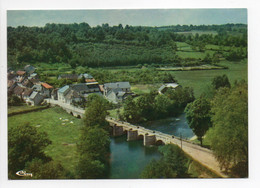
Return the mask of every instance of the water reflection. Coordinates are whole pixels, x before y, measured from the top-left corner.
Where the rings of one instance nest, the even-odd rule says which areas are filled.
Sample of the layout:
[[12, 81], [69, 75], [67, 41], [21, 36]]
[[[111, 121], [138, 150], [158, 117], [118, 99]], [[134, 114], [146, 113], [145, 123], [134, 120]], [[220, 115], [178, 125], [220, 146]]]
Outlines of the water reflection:
[[111, 138], [111, 142], [110, 146], [111, 150], [111, 161], [110, 178], [113, 179], [134, 179], [139, 178], [142, 171], [147, 164], [153, 159], [159, 159], [161, 155], [158, 151], [156, 146], [150, 147], [144, 147], [143, 144], [143, 140], [132, 141], [128, 142], [125, 140], [127, 139], [126, 135], [123, 135], [123, 136]]
[[142, 126], [146, 127], [146, 128], [159, 131], [165, 133], [174, 135], [180, 137], [181, 134], [183, 138], [188, 138], [186, 139], [193, 137], [194, 135], [193, 131], [190, 128], [187, 122], [186, 117], [184, 112], [183, 114], [176, 118], [170, 118], [159, 120], [154, 121], [142, 124]]

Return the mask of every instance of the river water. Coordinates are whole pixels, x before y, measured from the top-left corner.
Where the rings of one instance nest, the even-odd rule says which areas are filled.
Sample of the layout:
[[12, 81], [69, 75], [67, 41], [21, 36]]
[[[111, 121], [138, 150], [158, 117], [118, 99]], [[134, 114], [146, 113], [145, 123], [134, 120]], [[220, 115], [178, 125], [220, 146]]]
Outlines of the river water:
[[[159, 159], [162, 155], [157, 151], [158, 146], [146, 147], [143, 146], [143, 140], [134, 141], [128, 142], [126, 140], [127, 138], [125, 134], [123, 136], [111, 138], [111, 142], [110, 146], [111, 152], [111, 162], [110, 179], [133, 179], [140, 178], [140, 175], [145, 166], [153, 159]], [[147, 128], [160, 131], [164, 133], [172, 134], [173, 135], [178, 136], [182, 135], [183, 138], [190, 138], [194, 135], [192, 131], [189, 127], [186, 120], [185, 113], [176, 118], [169, 118], [146, 123], [141, 125]]]

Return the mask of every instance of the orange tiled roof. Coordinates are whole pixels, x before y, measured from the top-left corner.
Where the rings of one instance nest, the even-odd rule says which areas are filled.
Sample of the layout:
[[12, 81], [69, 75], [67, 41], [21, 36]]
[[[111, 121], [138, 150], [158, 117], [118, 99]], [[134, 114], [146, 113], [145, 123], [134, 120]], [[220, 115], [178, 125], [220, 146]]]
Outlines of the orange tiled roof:
[[95, 82], [97, 81], [93, 78], [91, 79], [85, 79], [86, 83]]
[[52, 89], [54, 87], [46, 83], [42, 83], [42, 86], [48, 89]]
[[27, 72], [19, 70], [16, 72], [16, 73], [21, 76], [25, 74]]

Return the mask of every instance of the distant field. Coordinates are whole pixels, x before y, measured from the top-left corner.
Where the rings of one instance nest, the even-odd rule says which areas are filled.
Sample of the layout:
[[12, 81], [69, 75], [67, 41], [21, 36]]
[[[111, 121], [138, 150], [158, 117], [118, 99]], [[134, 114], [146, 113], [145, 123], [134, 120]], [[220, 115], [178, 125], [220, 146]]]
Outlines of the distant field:
[[217, 32], [215, 31], [198, 31], [194, 30], [192, 31], [178, 32], [175, 33], [182, 34], [190, 34], [195, 35], [197, 32], [199, 35], [208, 34], [217, 35]]
[[169, 67], [157, 68], [157, 70], [162, 71], [183, 71], [198, 70], [207, 70], [218, 69], [222, 69], [224, 68], [220, 66], [208, 65], [203, 65], [199, 66], [185, 67]]
[[[50, 108], [45, 110], [23, 114], [12, 116], [8, 118], [8, 128], [15, 127], [26, 122], [28, 122], [33, 126], [37, 127], [39, 131], [43, 131], [47, 132], [49, 138], [53, 143], [46, 148], [45, 153], [53, 158], [53, 160], [60, 162], [66, 170], [70, 171], [74, 171], [74, 167], [77, 163], [78, 158], [76, 150], [76, 143], [78, 140], [80, 132], [79, 130], [83, 123], [83, 121], [72, 116], [61, 109], [61, 108], [56, 107], [54, 108]], [[66, 119], [69, 121], [62, 121]], [[62, 120], [59, 119], [62, 118]]]
[[214, 77], [219, 76], [225, 74], [227, 75], [231, 83], [232, 84], [233, 84], [235, 80], [239, 80], [243, 79], [247, 80], [247, 63], [237, 62], [229, 62], [225, 61], [225, 62], [220, 63], [220, 65], [227, 66], [230, 68], [228, 69], [214, 70], [207, 70], [187, 71], [175, 71], [173, 74], [181, 85], [185, 87], [192, 87], [194, 90], [195, 96], [198, 97], [204, 92], [206, 92]]

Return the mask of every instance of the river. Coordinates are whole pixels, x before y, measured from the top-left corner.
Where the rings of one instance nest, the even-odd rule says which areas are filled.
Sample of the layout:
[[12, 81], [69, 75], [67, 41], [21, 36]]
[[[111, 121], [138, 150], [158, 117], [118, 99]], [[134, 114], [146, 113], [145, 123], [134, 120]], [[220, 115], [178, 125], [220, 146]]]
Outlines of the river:
[[[140, 175], [145, 166], [153, 159], [159, 159], [161, 156], [157, 149], [157, 146], [148, 147], [144, 147], [142, 140], [127, 142], [126, 139], [126, 135], [111, 138], [111, 142], [110, 146], [111, 152], [111, 162], [110, 179], [133, 179], [140, 178]], [[157, 130], [166, 133], [178, 136], [182, 135], [183, 138], [190, 138], [194, 136], [193, 132], [189, 127], [186, 120], [185, 113], [176, 118], [169, 118], [146, 123], [141, 125], [149, 129]]]

